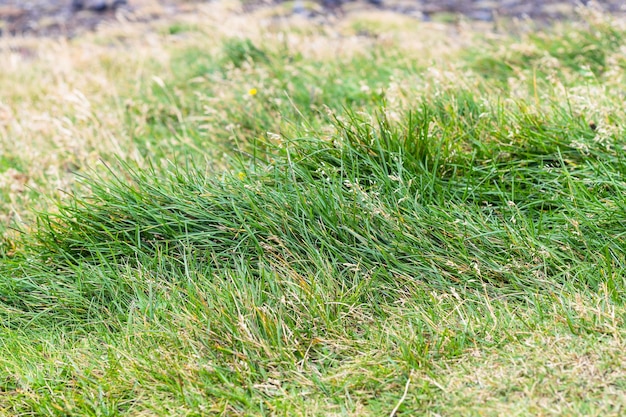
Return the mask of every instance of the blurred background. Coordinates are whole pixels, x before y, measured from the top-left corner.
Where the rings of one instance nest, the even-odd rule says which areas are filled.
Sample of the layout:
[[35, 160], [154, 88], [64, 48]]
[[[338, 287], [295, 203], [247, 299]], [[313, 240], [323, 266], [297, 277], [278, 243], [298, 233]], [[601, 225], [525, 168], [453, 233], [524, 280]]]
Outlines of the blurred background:
[[[364, 8], [377, 8], [404, 14], [423, 20], [454, 21], [462, 18], [481, 21], [492, 21], [500, 17], [529, 18], [540, 20], [560, 19], [574, 15], [577, 7], [583, 5], [595, 7], [611, 13], [624, 13], [626, 9], [624, 0], [401, 0], [216, 0], [236, 3], [243, 12], [264, 7], [278, 15], [298, 14], [310, 18], [322, 17], [329, 18], [340, 16]], [[193, 12], [194, 8], [207, 1], [194, 0], [0, 0], [0, 33], [14, 35], [33, 34], [37, 35], [72, 36], [81, 31], [94, 29], [100, 22], [115, 20], [149, 20], [184, 12]]]

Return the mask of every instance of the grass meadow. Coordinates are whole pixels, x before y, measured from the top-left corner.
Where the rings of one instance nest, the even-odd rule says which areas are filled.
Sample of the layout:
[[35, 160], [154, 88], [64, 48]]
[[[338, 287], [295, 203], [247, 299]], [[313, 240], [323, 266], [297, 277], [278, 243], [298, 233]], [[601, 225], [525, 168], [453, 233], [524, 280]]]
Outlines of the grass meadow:
[[355, 12], [332, 22], [281, 16], [264, 9], [242, 14], [235, 3], [199, 5], [197, 13], [146, 23], [111, 24], [71, 40], [4, 38], [0, 40], [0, 386], [1, 416], [225, 416], [621, 415], [626, 405], [626, 181], [625, 90], [626, 82], [626, 21], [583, 8], [575, 21], [543, 26], [528, 21], [500, 20], [494, 24], [422, 22], [390, 12]]

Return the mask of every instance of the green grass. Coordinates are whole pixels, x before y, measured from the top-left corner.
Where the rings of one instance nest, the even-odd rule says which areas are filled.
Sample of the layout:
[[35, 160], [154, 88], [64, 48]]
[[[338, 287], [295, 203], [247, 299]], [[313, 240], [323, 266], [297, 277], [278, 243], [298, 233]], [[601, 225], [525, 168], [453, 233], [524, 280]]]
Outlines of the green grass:
[[[214, 19], [250, 25], [236, 38], [226, 29], [215, 36], [198, 21], [169, 23], [158, 32], [164, 56], [138, 44], [126, 71], [106, 49], [98, 52], [99, 76], [116, 88], [90, 93], [91, 107], [72, 96], [87, 116], [60, 130], [43, 130], [36, 147], [58, 149], [57, 172], [70, 161], [76, 166], [62, 178], [66, 194], [54, 194], [55, 181], [29, 167], [32, 156], [12, 146], [7, 129], [1, 135], [9, 152], [0, 158], [1, 207], [14, 213], [3, 220], [0, 254], [0, 413], [11, 415], [501, 415], [618, 415], [625, 402], [626, 370], [622, 358], [625, 345], [626, 147], [621, 89], [626, 67], [617, 46], [626, 34], [621, 22], [590, 13], [583, 24], [564, 24], [539, 33], [506, 37], [506, 52], [489, 40], [490, 34], [466, 32], [472, 53], [449, 40], [446, 27], [436, 23], [417, 28], [392, 20], [377, 25], [378, 40], [300, 27], [255, 35], [254, 17], [222, 15]], [[30, 115], [47, 106], [31, 97], [24, 116], [10, 130], [35, 141]], [[2, 86], [40, 71], [37, 61], [1, 80]], [[59, 143], [58, 132], [83, 132], [88, 141]], [[29, 193], [11, 182], [18, 170], [28, 177]], [[348, 29], [372, 24], [369, 17], [345, 22]], [[433, 37], [425, 46], [408, 42], [418, 33]], [[62, 108], [49, 107], [50, 120], [64, 120]], [[69, 46], [98, 45], [101, 34]], [[110, 120], [97, 111], [108, 108]]]

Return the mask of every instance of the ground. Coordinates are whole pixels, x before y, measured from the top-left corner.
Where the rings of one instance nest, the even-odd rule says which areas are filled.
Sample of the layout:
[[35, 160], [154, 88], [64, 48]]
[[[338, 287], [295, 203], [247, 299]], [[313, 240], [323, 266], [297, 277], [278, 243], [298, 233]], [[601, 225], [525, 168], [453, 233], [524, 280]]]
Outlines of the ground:
[[[196, 0], [127, 0], [125, 5], [117, 7], [112, 6], [103, 11], [75, 10], [72, 0], [0, 0], [0, 29], [4, 32], [12, 34], [25, 34], [29, 33], [58, 36], [73, 36], [84, 30], [92, 30], [99, 24], [116, 20], [145, 20], [161, 18], [194, 10], [194, 5], [203, 2]], [[550, 20], [571, 16], [575, 8], [581, 3], [577, 0], [510, 0], [506, 1], [488, 0], [446, 0], [385, 0], [378, 8], [415, 16], [424, 19], [438, 18], [445, 19], [453, 19], [457, 15], [479, 20], [492, 20], [498, 16], [530, 17], [535, 19]], [[605, 0], [596, 2], [603, 10], [616, 13], [624, 11], [623, 1], [619, 0]], [[268, 7], [272, 2], [251, 0], [243, 2], [247, 8]], [[332, 10], [317, 8], [317, 12], [326, 13], [336, 13], [337, 9]], [[355, 5], [348, 5], [343, 8], [353, 10]], [[113, 4], [102, 0], [102, 4]]]
[[328, 15], [315, 3], [303, 3], [306, 13], [293, 15], [293, 4], [263, 5], [224, 0], [211, 3], [180, 2], [172, 15], [161, 3], [143, 20], [136, 2], [100, 21], [96, 30], [74, 25], [75, 33], [29, 32], [0, 38], [0, 322], [0, 415], [15, 416], [359, 416], [560, 416], [621, 416], [626, 405], [626, 180], [626, 111], [624, 107], [626, 19], [594, 9], [580, 9], [571, 20], [549, 22], [504, 17], [485, 22], [442, 12], [424, 16], [350, 3]]

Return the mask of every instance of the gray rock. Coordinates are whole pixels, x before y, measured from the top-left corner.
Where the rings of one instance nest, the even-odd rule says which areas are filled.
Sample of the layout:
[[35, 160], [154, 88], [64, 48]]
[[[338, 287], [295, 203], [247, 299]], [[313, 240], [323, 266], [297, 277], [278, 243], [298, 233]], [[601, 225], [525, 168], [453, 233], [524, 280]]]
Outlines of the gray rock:
[[75, 11], [86, 10], [94, 12], [104, 12], [108, 10], [113, 10], [119, 7], [127, 4], [127, 0], [72, 0], [72, 9]]
[[490, 9], [480, 9], [476, 10], [470, 11], [467, 14], [469, 18], [476, 20], [482, 21], [489, 22], [494, 20], [493, 11]]

